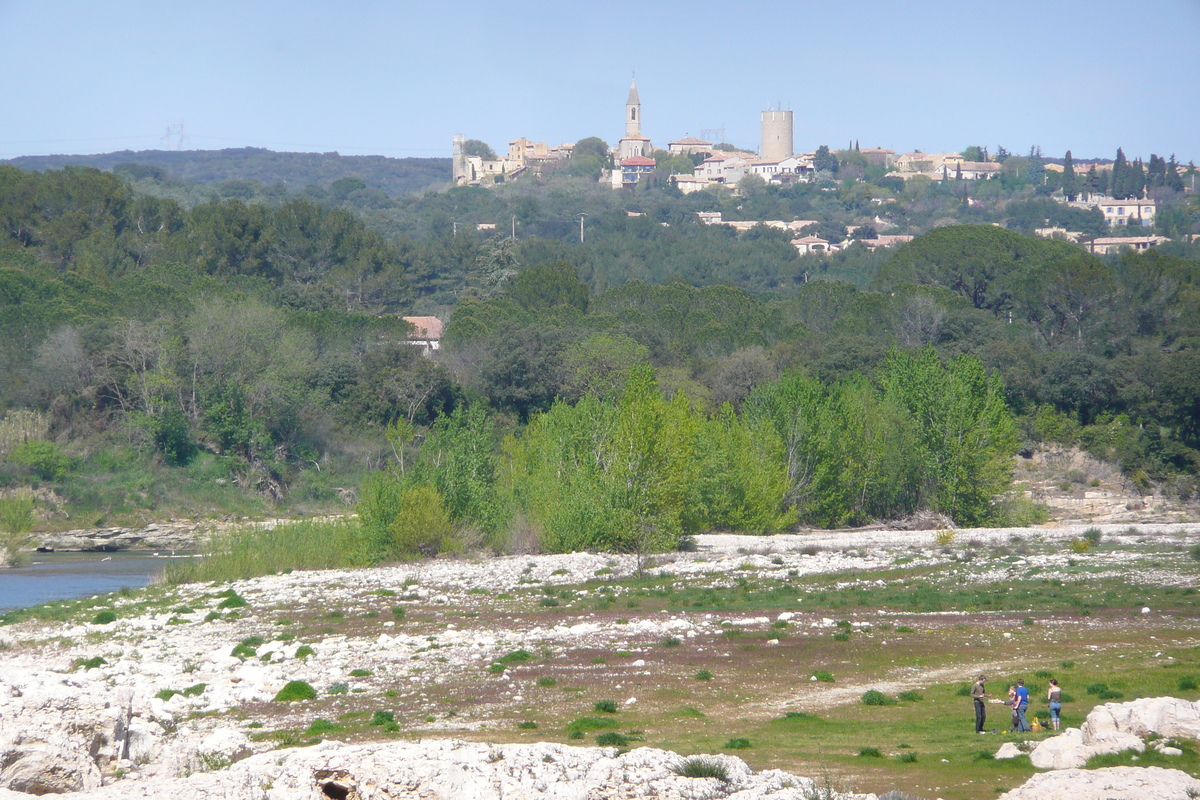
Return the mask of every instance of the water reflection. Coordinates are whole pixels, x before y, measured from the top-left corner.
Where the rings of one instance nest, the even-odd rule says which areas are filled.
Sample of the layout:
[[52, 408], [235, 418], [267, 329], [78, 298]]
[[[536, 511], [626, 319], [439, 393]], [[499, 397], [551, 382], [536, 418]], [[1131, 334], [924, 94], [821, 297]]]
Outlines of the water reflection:
[[[145, 586], [161, 575], [172, 556], [167, 553], [134, 552], [96, 553], [65, 552], [61, 553], [34, 553], [28, 566], [0, 569], [0, 612], [58, 600], [79, 598], [116, 591], [126, 587], [134, 588]], [[191, 557], [186, 554], [177, 557]]]

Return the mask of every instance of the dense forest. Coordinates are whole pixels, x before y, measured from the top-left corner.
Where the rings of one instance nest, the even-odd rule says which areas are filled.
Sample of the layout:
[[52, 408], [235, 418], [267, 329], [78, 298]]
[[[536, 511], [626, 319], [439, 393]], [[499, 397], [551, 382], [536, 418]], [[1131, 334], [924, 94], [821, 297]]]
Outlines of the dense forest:
[[[630, 192], [607, 191], [587, 176], [556, 175], [494, 187], [441, 189], [410, 196], [331, 194], [331, 185], [275, 196], [254, 181], [247, 197], [174, 200], [163, 189], [179, 178], [77, 167], [34, 173], [0, 165], [0, 490], [35, 485], [47, 525], [91, 525], [180, 514], [311, 512], [356, 503], [378, 557], [474, 545], [655, 550], [711, 528], [767, 532], [795, 524], [846, 525], [934, 509], [965, 525], [1037, 519], [1038, 511], [1009, 493], [1014, 455], [1050, 442], [1080, 446], [1119, 464], [1133, 483], [1188, 499], [1197, 493], [1200, 449], [1200, 253], [1187, 241], [1101, 259], [1074, 245], [1024, 234], [1056, 214], [1103, 234], [1103, 219], [1063, 206], [1014, 176], [970, 186], [918, 182], [896, 185], [843, 152], [839, 172], [809, 184], [680, 195], [664, 180]], [[798, 257], [787, 233], [763, 227], [741, 233], [697, 221], [701, 209], [736, 219], [810, 219], [833, 241], [864, 225], [922, 235], [902, 248], [870, 250], [860, 242], [835, 255]], [[448, 318], [442, 349], [431, 359], [405, 342], [413, 312]], [[1161, 186], [1163, 224], [1194, 233], [1200, 214], [1195, 197]]]

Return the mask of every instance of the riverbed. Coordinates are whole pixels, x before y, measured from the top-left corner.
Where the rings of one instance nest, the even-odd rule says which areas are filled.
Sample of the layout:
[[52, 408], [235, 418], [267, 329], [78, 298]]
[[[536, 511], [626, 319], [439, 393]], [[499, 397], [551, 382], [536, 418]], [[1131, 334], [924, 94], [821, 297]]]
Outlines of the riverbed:
[[72, 599], [117, 591], [126, 587], [135, 588], [147, 585], [160, 576], [172, 557], [144, 551], [114, 553], [74, 552], [32, 554], [29, 565], [0, 570], [0, 612], [59, 600]]

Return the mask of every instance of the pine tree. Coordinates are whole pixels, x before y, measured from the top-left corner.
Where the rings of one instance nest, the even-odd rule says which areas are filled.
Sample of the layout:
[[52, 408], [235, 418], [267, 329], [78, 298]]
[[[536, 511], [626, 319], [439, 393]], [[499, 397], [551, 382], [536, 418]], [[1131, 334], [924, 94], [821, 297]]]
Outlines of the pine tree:
[[1166, 177], [1166, 160], [1152, 153], [1146, 172], [1146, 184], [1148, 188], [1156, 188], [1164, 185]]
[[1069, 149], [1065, 155], [1064, 160], [1062, 178], [1062, 191], [1067, 200], [1072, 202], [1075, 201], [1079, 193], [1078, 182], [1073, 164], [1072, 154]]

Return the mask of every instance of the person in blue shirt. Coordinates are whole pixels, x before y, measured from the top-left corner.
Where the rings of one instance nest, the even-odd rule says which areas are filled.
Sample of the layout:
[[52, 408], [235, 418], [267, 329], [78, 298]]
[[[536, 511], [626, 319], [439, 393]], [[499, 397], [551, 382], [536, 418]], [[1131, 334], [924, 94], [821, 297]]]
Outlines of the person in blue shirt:
[[1017, 686], [1014, 701], [1014, 710], [1016, 714], [1016, 732], [1029, 732], [1031, 729], [1026, 718], [1026, 713], [1029, 702], [1029, 691], [1025, 684], [1023, 679], [1019, 679]]

